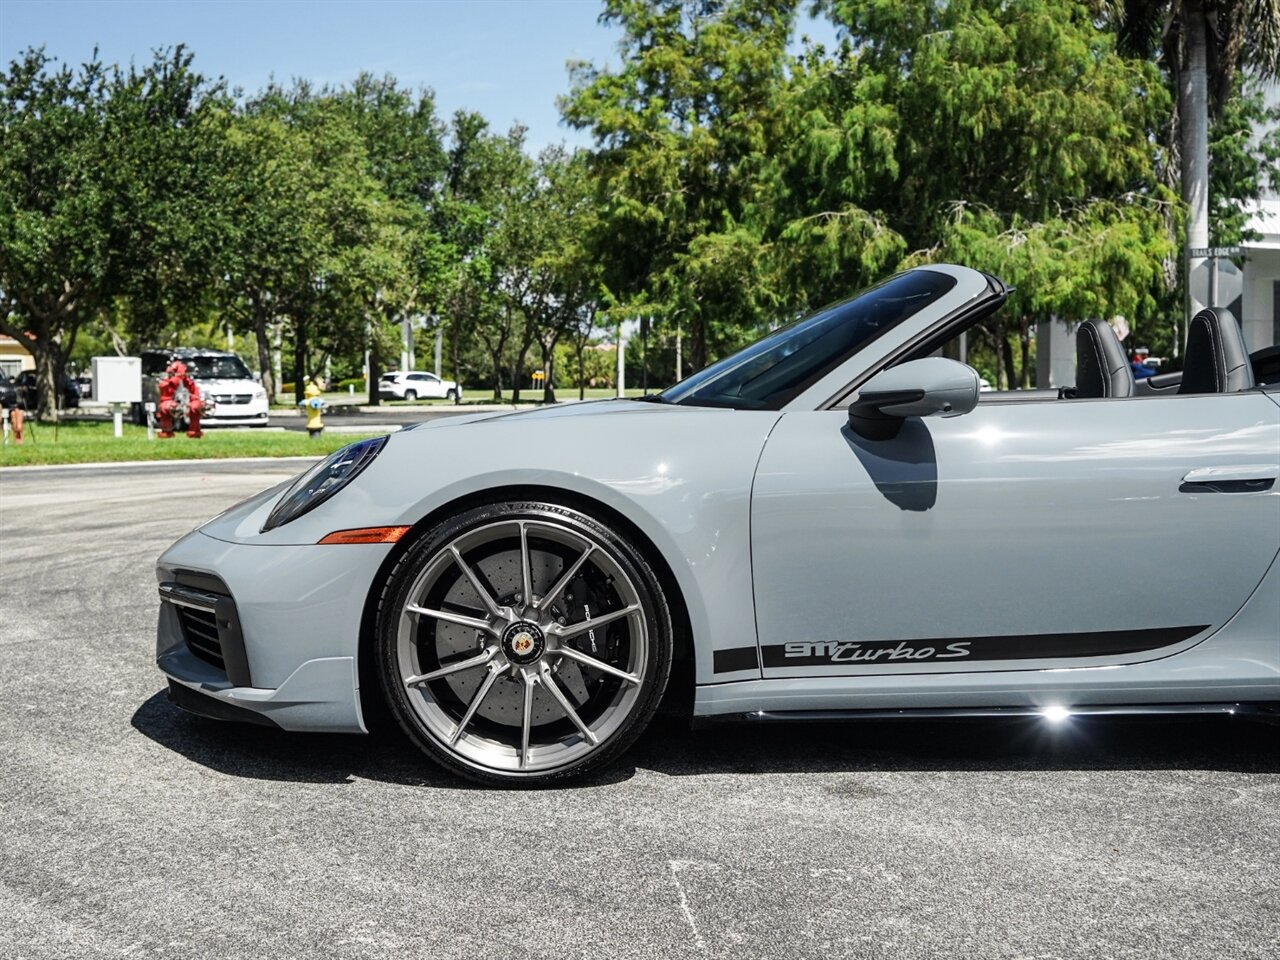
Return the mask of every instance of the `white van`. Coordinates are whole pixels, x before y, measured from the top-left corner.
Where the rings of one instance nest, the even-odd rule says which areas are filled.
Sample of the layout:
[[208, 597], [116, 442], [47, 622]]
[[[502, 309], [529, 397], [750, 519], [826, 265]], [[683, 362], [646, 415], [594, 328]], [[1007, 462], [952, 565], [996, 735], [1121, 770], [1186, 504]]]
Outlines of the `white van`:
[[147, 350], [142, 353], [142, 389], [143, 403], [133, 405], [134, 422], [146, 424], [144, 403], [158, 403], [158, 384], [165, 376], [169, 364], [177, 359], [186, 365], [188, 374], [196, 383], [207, 406], [206, 412], [201, 421], [201, 426], [266, 426], [269, 421], [269, 400], [263, 387], [253, 376], [242, 360], [234, 353], [204, 348], [175, 348], [158, 350]]

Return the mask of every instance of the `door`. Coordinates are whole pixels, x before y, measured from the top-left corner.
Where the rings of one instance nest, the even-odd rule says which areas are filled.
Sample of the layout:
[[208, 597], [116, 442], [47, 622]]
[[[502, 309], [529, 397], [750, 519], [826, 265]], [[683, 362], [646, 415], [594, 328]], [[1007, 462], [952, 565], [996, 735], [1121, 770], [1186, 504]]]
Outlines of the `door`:
[[845, 411], [787, 412], [771, 434], [759, 462], [752, 499], [752, 557], [761, 663], [766, 677], [1003, 670], [1117, 664], [1163, 657], [1198, 643], [1241, 608], [1280, 549], [1280, 408], [1259, 392], [1225, 395], [1088, 400], [986, 402], [957, 419], [911, 419], [893, 440], [867, 441], [848, 430]]
[[440, 398], [444, 396], [441, 382], [433, 376], [426, 374], [414, 374], [409, 377], [411, 382], [409, 386], [422, 398]]

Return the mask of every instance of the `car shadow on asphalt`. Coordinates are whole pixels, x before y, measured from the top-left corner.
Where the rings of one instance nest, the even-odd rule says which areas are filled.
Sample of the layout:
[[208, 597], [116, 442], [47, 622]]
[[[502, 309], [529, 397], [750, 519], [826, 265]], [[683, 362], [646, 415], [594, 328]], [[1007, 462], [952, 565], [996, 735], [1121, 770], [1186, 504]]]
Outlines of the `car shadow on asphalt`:
[[[949, 772], [1161, 770], [1204, 770], [1280, 774], [1280, 726], [1238, 717], [1074, 717], [1055, 725], [1040, 719], [877, 721], [842, 723], [732, 723], [690, 731], [687, 721], [661, 715], [621, 759], [598, 773], [566, 785], [575, 789], [609, 786], [629, 779], [642, 769], [669, 776], [944, 771]], [[178, 709], [161, 690], [143, 703], [132, 716], [132, 726], [146, 737], [191, 761], [222, 774], [264, 780], [343, 784], [359, 779], [449, 789], [483, 789], [435, 766], [391, 723], [367, 736], [289, 733], [265, 727], [200, 718]]]

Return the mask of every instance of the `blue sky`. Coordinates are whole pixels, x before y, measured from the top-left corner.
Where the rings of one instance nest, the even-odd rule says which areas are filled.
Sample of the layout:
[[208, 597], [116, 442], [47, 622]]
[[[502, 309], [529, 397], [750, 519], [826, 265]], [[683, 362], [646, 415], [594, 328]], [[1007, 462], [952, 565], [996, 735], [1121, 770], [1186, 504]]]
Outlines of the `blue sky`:
[[77, 63], [89, 57], [96, 43], [108, 64], [150, 60], [151, 49], [183, 43], [195, 51], [197, 69], [253, 92], [274, 77], [285, 82], [300, 76], [319, 83], [345, 83], [363, 69], [376, 73], [393, 73], [404, 85], [433, 87], [442, 115], [462, 108], [477, 110], [502, 130], [518, 120], [529, 127], [529, 145], [535, 149], [561, 140], [585, 144], [587, 137], [560, 125], [555, 97], [568, 89], [567, 59], [616, 60], [617, 32], [596, 23], [601, 7], [595, 0], [435, 0], [428, 3], [412, 0], [143, 0], [0, 0], [0, 56], [6, 64], [28, 46], [46, 46], [52, 56]]
[[87, 59], [96, 43], [105, 62], [146, 61], [154, 48], [184, 43], [194, 51], [196, 67], [209, 76], [223, 75], [230, 85], [257, 91], [272, 77], [287, 82], [296, 76], [334, 85], [349, 81], [361, 70], [394, 74], [404, 85], [434, 88], [442, 115], [461, 108], [478, 110], [502, 130], [517, 120], [530, 127], [529, 142], [533, 149], [560, 140], [585, 143], [587, 137], [560, 125], [554, 98], [567, 90], [567, 59], [615, 60], [616, 32], [597, 23], [600, 6], [595, 0], [491, 0], [416, 2], [407, 0], [115, 0], [0, 0], [0, 54], [5, 64], [26, 47], [44, 45], [53, 57], [78, 62]]
[[596, 22], [602, 5], [596, 0], [217, 0], [0, 0], [0, 55], [5, 65], [26, 47], [44, 45], [53, 57], [78, 63], [88, 58], [96, 44], [105, 62], [147, 61], [152, 49], [184, 43], [195, 52], [197, 69], [253, 92], [273, 77], [286, 83], [296, 76], [334, 85], [349, 81], [361, 70], [394, 74], [403, 85], [434, 88], [442, 116], [461, 108], [480, 111], [500, 130], [519, 120], [529, 128], [528, 142], [533, 151], [551, 143], [588, 144], [589, 136], [561, 125], [554, 99], [568, 89], [566, 61], [616, 62], [617, 31]]

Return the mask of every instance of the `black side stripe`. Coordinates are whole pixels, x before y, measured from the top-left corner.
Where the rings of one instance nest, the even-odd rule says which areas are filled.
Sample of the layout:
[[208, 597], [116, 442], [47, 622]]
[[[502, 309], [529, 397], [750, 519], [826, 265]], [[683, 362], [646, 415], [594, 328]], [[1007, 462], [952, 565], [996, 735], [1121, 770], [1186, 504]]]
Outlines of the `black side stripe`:
[[713, 673], [725, 673], [746, 670], [759, 670], [759, 663], [756, 646], [714, 650], [713, 655]]
[[947, 662], [996, 661], [1113, 656], [1144, 652], [1179, 643], [1208, 629], [1210, 625], [1187, 625], [1136, 630], [1005, 636], [932, 638], [897, 641], [893, 640], [798, 642], [770, 645], [763, 647], [764, 667], [779, 667], [901, 664], [905, 662]]

